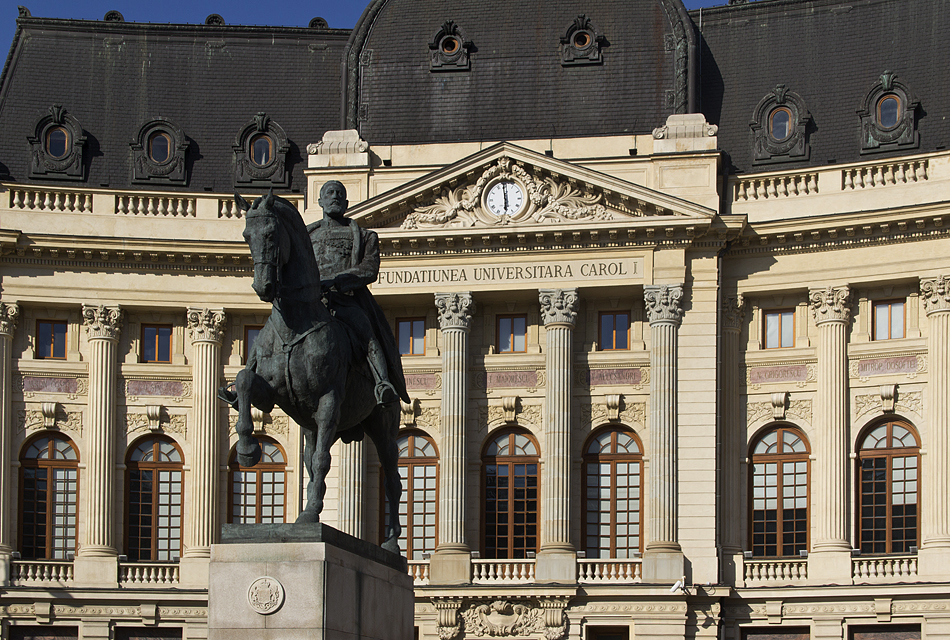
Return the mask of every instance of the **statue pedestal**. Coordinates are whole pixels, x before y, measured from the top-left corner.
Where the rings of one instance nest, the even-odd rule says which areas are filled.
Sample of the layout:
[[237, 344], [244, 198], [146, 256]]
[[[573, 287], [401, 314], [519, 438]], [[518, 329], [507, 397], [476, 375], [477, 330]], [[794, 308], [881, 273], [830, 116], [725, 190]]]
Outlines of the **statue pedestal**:
[[405, 559], [322, 524], [279, 524], [275, 525], [224, 525], [222, 532], [222, 542], [212, 546], [209, 582], [209, 640], [296, 640], [306, 638], [325, 640], [412, 640], [414, 601], [412, 580], [407, 571]]

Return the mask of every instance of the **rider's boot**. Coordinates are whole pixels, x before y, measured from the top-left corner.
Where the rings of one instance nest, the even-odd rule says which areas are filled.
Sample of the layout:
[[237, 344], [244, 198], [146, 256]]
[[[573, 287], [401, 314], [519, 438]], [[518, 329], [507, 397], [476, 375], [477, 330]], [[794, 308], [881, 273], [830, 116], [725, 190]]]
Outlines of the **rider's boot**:
[[399, 399], [397, 392], [389, 380], [388, 373], [388, 367], [382, 350], [377, 340], [373, 338], [368, 345], [367, 354], [367, 359], [376, 384], [375, 389], [375, 396], [378, 405], [387, 405], [398, 401]]

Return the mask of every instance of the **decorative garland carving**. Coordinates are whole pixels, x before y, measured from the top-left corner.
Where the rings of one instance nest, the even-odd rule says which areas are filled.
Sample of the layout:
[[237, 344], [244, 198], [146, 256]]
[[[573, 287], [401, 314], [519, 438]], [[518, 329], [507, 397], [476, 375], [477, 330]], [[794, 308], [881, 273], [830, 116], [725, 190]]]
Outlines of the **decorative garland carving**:
[[[168, 415], [163, 412], [158, 421], [158, 427], [161, 431], [177, 433], [184, 437], [187, 436], [186, 416], [182, 415]], [[127, 414], [125, 420], [126, 426], [126, 430], [128, 434], [153, 430], [153, 421], [150, 421], [147, 414], [137, 414]]]
[[[591, 429], [611, 421], [611, 413], [607, 403], [583, 402], [578, 404], [579, 423], [584, 424], [589, 424]], [[628, 402], [623, 399], [619, 413], [619, 422], [628, 425], [637, 425], [641, 427], [647, 426], [646, 402]]]
[[81, 437], [83, 424], [82, 417], [82, 412], [70, 412], [57, 404], [57, 405], [51, 426], [44, 418], [43, 411], [21, 409], [17, 411], [17, 432], [33, 429], [51, 428], [63, 431], [72, 431]]
[[[882, 398], [880, 393], [871, 394], [859, 395], [854, 398], [854, 416], [857, 418], [871, 412], [885, 413], [882, 406]], [[907, 411], [922, 415], [923, 411], [923, 405], [922, 392], [898, 393], [894, 406], [894, 411]]]
[[[261, 418], [254, 421], [255, 425], [255, 432], [270, 435], [280, 435], [287, 436], [289, 433], [289, 417], [285, 416], [273, 416], [270, 414], [262, 413]], [[229, 430], [232, 434], [236, 434], [236, 426], [238, 419], [236, 413], [228, 416]]]
[[[747, 427], [751, 427], [761, 419], [775, 420], [773, 402], [764, 402], [762, 403], [749, 403], [747, 406]], [[813, 413], [813, 401], [809, 399], [798, 399], [789, 401], [785, 414], [796, 416], [805, 422], [811, 425]]]
[[[548, 615], [548, 607], [497, 600], [490, 603], [473, 603], [466, 609], [461, 612], [465, 634], [477, 637], [508, 637], [541, 636], [547, 640], [557, 640], [567, 635], [568, 621], [562, 607], [552, 607], [554, 615]], [[551, 625], [551, 617], [556, 619]]]

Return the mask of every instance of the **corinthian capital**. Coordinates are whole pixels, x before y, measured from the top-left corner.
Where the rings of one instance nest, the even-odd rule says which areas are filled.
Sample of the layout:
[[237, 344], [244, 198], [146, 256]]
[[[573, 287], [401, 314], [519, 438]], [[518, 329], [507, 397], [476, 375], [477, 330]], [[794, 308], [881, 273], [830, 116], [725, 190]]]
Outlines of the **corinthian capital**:
[[851, 292], [849, 286], [833, 287], [829, 286], [823, 289], [810, 290], [809, 301], [817, 325], [826, 322], [846, 322], [850, 317]]
[[681, 305], [683, 293], [683, 285], [679, 284], [645, 286], [644, 295], [645, 305], [649, 324], [664, 323], [680, 324], [683, 313]]
[[0, 335], [8, 336], [12, 336], [18, 322], [19, 316], [19, 306], [14, 303], [0, 303]]
[[110, 307], [102, 305], [97, 306], [89, 305], [83, 305], [82, 312], [83, 322], [87, 335], [91, 339], [106, 339], [117, 340], [121, 332], [123, 313], [119, 306]]
[[439, 322], [441, 330], [452, 329], [461, 329], [466, 330], [470, 328], [472, 316], [475, 310], [475, 305], [470, 292], [460, 293], [435, 293], [435, 301], [439, 314]]
[[225, 325], [226, 315], [223, 309], [192, 308], [187, 310], [187, 323], [191, 339], [196, 342], [221, 342]]
[[724, 329], [736, 332], [740, 331], [745, 312], [744, 307], [745, 302], [742, 295], [736, 296], [727, 296], [723, 298], [721, 302], [722, 320]]
[[579, 303], [576, 289], [540, 289], [539, 294], [540, 307], [544, 325], [559, 324], [566, 324], [574, 326], [577, 314]]
[[936, 312], [950, 310], [950, 281], [942, 275], [935, 278], [921, 280], [920, 289], [925, 311], [929, 315]]

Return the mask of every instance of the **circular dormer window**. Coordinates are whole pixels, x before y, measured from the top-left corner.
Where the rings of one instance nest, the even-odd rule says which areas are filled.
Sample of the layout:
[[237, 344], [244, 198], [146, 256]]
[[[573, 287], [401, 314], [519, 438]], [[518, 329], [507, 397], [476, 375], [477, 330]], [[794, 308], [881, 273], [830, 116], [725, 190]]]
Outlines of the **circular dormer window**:
[[440, 43], [440, 51], [447, 56], [453, 56], [459, 53], [461, 49], [461, 43], [456, 36], [445, 36]]
[[586, 30], [581, 30], [574, 33], [571, 40], [573, 46], [577, 49], [582, 51], [587, 49], [592, 45], [594, 40], [592, 33]]

